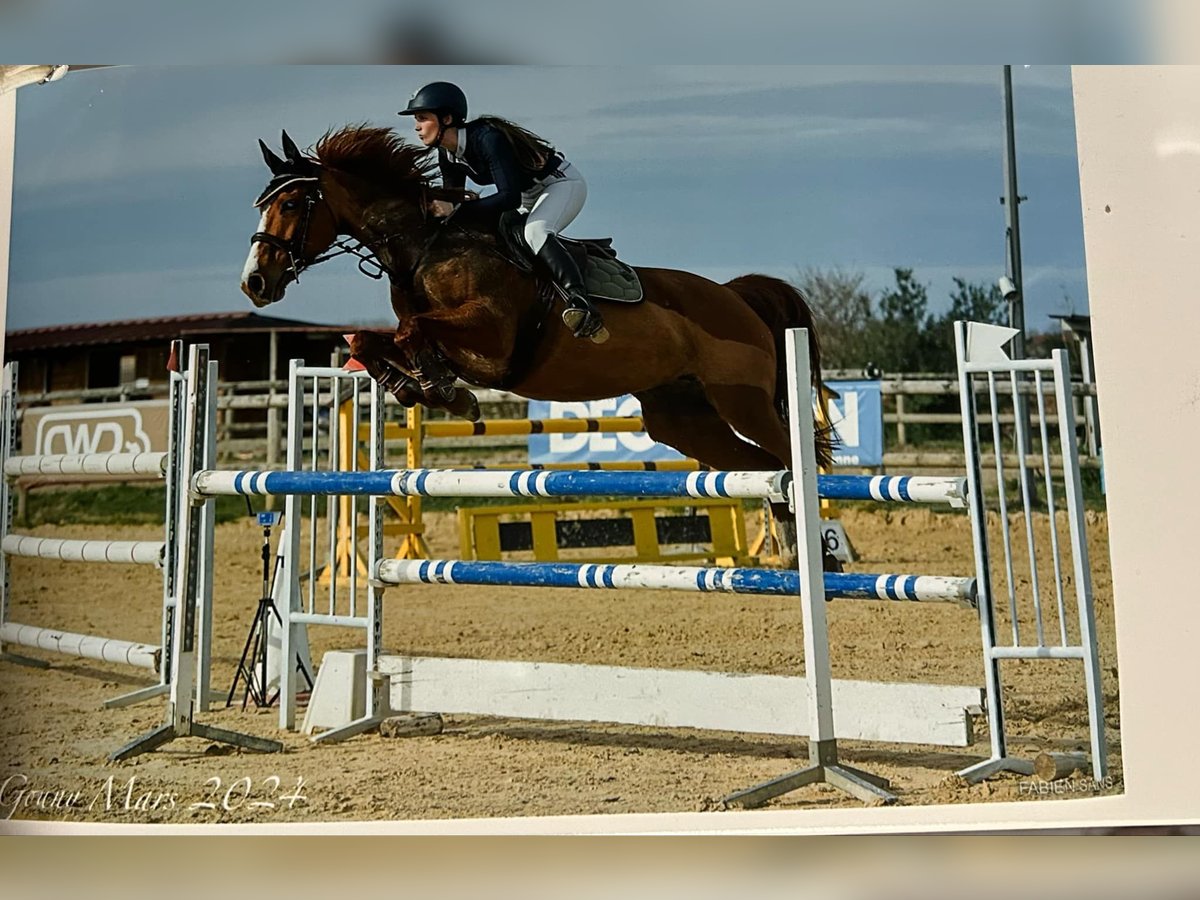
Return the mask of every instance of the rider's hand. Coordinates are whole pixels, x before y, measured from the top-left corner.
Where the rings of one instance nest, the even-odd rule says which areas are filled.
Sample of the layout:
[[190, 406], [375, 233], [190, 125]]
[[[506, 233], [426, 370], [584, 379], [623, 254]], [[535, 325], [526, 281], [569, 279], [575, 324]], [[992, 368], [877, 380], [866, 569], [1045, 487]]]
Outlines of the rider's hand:
[[452, 203], [442, 200], [433, 200], [430, 205], [430, 211], [435, 217], [444, 218], [448, 216], [454, 211], [455, 207]]

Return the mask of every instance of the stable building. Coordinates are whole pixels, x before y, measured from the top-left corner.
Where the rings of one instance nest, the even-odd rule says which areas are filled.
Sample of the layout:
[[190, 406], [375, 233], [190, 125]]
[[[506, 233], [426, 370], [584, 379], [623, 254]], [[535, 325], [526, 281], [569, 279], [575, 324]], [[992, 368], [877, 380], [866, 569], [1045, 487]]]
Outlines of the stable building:
[[207, 343], [219, 364], [222, 383], [287, 381], [288, 361], [296, 357], [314, 365], [326, 365], [337, 355], [344, 358], [348, 349], [343, 334], [346, 328], [261, 315], [254, 311], [187, 315], [53, 326], [10, 331], [5, 335], [4, 362], [18, 361], [18, 389], [24, 402], [70, 402], [162, 395], [165, 389], [170, 342], [181, 339], [186, 344]]

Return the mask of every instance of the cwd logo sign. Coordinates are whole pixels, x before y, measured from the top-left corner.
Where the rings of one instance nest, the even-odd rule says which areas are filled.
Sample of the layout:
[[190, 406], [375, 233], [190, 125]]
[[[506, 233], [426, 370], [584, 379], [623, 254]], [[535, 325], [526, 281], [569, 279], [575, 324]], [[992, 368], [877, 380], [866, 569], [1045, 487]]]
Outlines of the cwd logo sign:
[[167, 403], [151, 401], [145, 404], [114, 406], [46, 407], [27, 410], [25, 414], [22, 446], [32, 448], [25, 452], [37, 455], [147, 452], [166, 448]]
[[[671, 448], [655, 442], [643, 432], [602, 433], [592, 432], [567, 434], [534, 434], [528, 438], [530, 464], [626, 461], [655, 461], [684, 459], [683, 455]], [[640, 401], [629, 395], [618, 398], [581, 402], [529, 401], [528, 416], [532, 419], [633, 417], [641, 416]]]

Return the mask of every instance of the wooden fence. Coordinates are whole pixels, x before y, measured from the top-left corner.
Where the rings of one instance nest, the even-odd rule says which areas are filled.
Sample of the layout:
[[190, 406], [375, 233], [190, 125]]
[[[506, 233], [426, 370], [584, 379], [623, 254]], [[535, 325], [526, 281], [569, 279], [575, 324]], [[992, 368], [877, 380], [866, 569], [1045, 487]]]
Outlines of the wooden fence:
[[[963, 466], [961, 449], [961, 416], [958, 410], [958, 378], [945, 375], [905, 375], [880, 381], [883, 409], [885, 453], [883, 471]], [[269, 467], [283, 464], [286, 437], [283, 432], [287, 406], [286, 380], [224, 383], [219, 386], [218, 454], [222, 462], [237, 461], [262, 463]], [[527, 445], [525, 436], [426, 438], [425, 447], [431, 466], [454, 461], [454, 452], [472, 449], [505, 452], [505, 460], [517, 461]], [[117, 402], [165, 398], [165, 385], [141, 389], [117, 388], [21, 395], [21, 409], [46, 405]], [[1099, 468], [1099, 443], [1096, 386], [1076, 381], [1073, 387], [1077, 420], [1080, 424], [1079, 447], [1083, 467]], [[516, 395], [500, 391], [476, 391], [485, 418], [526, 418], [527, 400]], [[926, 398], [956, 398], [944, 411], [915, 410]], [[825, 372], [827, 381], [854, 378], [857, 373]], [[1031, 405], [1031, 424], [1038, 425], [1036, 404]], [[997, 386], [1001, 394], [1011, 392], [1005, 383]], [[1046, 423], [1056, 425], [1056, 417], [1050, 415]], [[1001, 422], [1011, 421], [1011, 417], [1001, 416]]]

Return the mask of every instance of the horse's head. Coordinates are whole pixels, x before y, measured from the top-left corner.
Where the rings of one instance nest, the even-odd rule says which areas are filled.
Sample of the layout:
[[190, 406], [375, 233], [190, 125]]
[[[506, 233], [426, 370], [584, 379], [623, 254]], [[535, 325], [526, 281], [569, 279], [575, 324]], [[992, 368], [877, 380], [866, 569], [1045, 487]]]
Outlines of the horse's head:
[[282, 136], [284, 159], [276, 155], [260, 140], [263, 157], [273, 176], [253, 205], [262, 211], [258, 229], [251, 237], [251, 246], [242, 275], [241, 289], [258, 308], [282, 299], [288, 283], [298, 280], [299, 273], [317, 261], [319, 256], [332, 245], [338, 236], [338, 222], [321, 189], [321, 164], [302, 155], [285, 131]]

